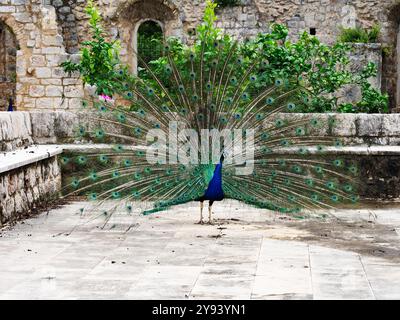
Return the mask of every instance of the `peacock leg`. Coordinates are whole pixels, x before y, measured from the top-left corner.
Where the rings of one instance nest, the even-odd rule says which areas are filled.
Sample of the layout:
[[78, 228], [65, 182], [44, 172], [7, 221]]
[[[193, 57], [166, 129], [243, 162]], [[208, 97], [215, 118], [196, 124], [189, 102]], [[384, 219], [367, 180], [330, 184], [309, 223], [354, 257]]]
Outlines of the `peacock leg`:
[[200, 220], [198, 224], [204, 224], [203, 218], [203, 214], [204, 202], [201, 201], [200, 204]]
[[212, 206], [214, 202], [212, 201], [210, 201], [209, 204], [209, 209], [208, 207], [209, 211], [209, 222], [207, 222], [211, 225], [213, 224], [212, 213]]

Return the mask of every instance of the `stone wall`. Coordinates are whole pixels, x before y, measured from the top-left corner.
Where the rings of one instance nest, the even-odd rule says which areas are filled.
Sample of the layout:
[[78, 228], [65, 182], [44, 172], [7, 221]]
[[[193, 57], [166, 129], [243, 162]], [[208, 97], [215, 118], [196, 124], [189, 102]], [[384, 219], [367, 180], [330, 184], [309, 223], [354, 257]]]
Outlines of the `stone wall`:
[[58, 163], [57, 156], [49, 159], [7, 172], [0, 175], [0, 227], [5, 223], [14, 221], [18, 219], [26, 217], [35, 212], [36, 209], [42, 205], [61, 189], [61, 173]]
[[[33, 144], [60, 144], [77, 143], [76, 130], [82, 125], [92, 128], [98, 125], [89, 112], [78, 112], [59, 111], [55, 112], [16, 112], [12, 113], [0, 112], [0, 151], [9, 151], [24, 147]], [[346, 144], [355, 145], [385, 145], [400, 146], [400, 114], [280, 114], [279, 117], [285, 119], [296, 119], [303, 118], [309, 120], [315, 117], [326, 120], [330, 117], [335, 117], [336, 123], [335, 127], [327, 126], [318, 132], [325, 136], [331, 136], [343, 138]], [[115, 131], [115, 125], [110, 130]]]
[[67, 109], [72, 109], [80, 104], [79, 100], [83, 95], [81, 82], [76, 77], [72, 78], [63, 72], [60, 63], [70, 57], [66, 52], [61, 33], [60, 35], [54, 6], [43, 5], [43, 0], [5, 0], [0, 2], [0, 21], [12, 31], [16, 39], [16, 76], [16, 98], [15, 107], [20, 110], [31, 110], [44, 109], [48, 110]]

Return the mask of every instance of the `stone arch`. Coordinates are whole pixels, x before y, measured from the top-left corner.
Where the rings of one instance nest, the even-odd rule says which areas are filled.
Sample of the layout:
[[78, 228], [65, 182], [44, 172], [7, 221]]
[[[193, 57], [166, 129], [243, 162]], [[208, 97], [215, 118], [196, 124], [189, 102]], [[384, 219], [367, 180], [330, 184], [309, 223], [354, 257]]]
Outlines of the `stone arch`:
[[20, 48], [18, 38], [10, 24], [10, 20], [0, 16], [0, 94], [0, 111], [6, 111], [11, 103], [14, 111], [16, 109], [17, 83], [17, 67], [18, 51]]
[[141, 24], [147, 21], [153, 21], [159, 24], [161, 27], [165, 37], [172, 36], [180, 36], [181, 28], [181, 22], [179, 18], [179, 11], [176, 5], [172, 1], [166, 0], [131, 0], [121, 4], [117, 11], [117, 15], [121, 29], [129, 29], [130, 31], [126, 39], [122, 39], [128, 44], [127, 48], [128, 54], [128, 62], [131, 66], [132, 72], [136, 73], [138, 64], [137, 59], [137, 33]]
[[140, 55], [139, 48], [139, 33], [140, 29], [145, 23], [152, 22], [156, 24], [160, 27], [162, 35], [163, 37], [165, 34], [165, 28], [164, 24], [160, 21], [154, 19], [148, 18], [149, 19], [144, 19], [137, 22], [134, 28], [132, 38], [132, 43], [133, 51], [135, 54], [135, 56], [132, 62], [132, 67], [134, 70], [138, 70], [137, 69], [140, 64], [137, 58], [136, 57], [139, 53]]

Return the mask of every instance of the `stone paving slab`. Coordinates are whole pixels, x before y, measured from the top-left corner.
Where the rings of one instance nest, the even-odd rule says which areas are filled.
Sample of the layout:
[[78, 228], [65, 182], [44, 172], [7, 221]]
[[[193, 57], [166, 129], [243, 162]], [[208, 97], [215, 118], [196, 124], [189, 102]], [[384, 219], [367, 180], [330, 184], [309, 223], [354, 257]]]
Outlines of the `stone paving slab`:
[[[199, 209], [195, 203], [176, 207], [168, 211], [145, 217], [138, 214], [127, 215], [122, 210], [114, 215], [104, 229], [100, 228], [104, 223], [102, 216], [95, 219], [96, 213], [80, 216], [79, 209], [90, 204], [74, 202], [18, 224], [0, 232], [0, 299], [267, 299], [400, 299], [400, 263], [398, 259], [386, 259], [339, 248], [328, 242], [319, 243], [308, 237], [308, 231], [299, 228], [295, 221], [284, 221], [271, 212], [255, 209], [234, 201], [225, 201], [215, 206], [216, 225], [195, 225]], [[400, 227], [400, 210], [396, 207], [381, 209], [338, 210], [331, 213], [340, 218], [360, 224], [374, 216], [377, 222], [395, 229]], [[387, 245], [393, 248], [399, 245], [400, 237]], [[351, 231], [356, 236], [360, 229], [355, 228]]]

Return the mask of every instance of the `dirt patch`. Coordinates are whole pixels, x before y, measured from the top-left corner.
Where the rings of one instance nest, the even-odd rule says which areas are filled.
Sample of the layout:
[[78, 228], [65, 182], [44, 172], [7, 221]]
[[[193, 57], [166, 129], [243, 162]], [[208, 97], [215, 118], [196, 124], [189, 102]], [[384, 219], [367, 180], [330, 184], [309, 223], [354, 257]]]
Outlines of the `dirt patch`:
[[400, 263], [400, 238], [396, 231], [396, 226], [380, 224], [373, 220], [368, 220], [351, 221], [350, 219], [342, 218], [328, 217], [323, 219], [309, 218], [300, 220], [287, 216], [280, 216], [275, 219], [269, 219], [264, 222], [251, 222], [240, 220], [218, 220], [219, 225], [238, 225], [250, 227], [251, 225], [257, 229], [262, 230], [265, 237], [280, 240], [300, 241], [312, 244], [348, 251], [356, 252], [362, 255], [383, 258], [396, 263]]

